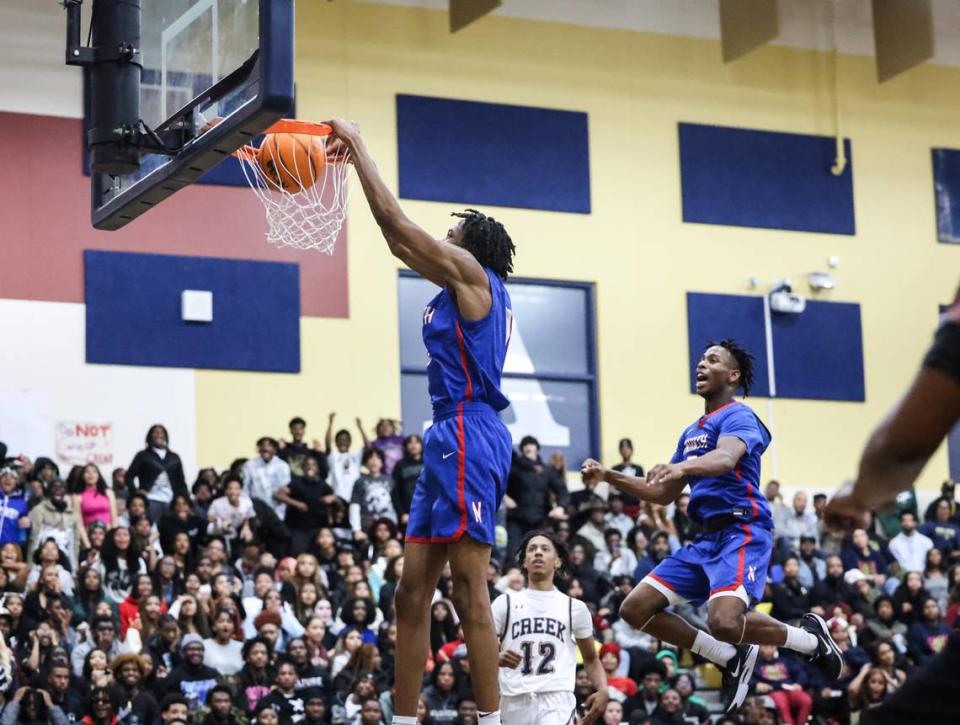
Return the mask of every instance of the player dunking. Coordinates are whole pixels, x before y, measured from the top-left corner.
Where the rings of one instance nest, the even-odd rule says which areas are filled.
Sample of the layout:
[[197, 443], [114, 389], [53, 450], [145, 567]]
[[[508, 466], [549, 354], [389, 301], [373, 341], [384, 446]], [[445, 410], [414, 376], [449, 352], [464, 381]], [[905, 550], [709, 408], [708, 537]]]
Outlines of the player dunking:
[[[685, 429], [670, 463], [656, 465], [643, 480], [610, 470], [590, 459], [583, 464], [583, 474], [596, 481], [603, 480], [631, 496], [665, 505], [674, 501], [688, 484], [691, 488], [688, 513], [702, 531], [694, 540], [659, 564], [631, 593], [621, 606], [621, 616], [631, 625], [665, 641], [692, 650], [724, 669], [723, 686], [727, 713], [740, 706], [745, 698], [760, 644], [783, 646], [801, 653], [819, 665], [828, 680], [839, 679], [843, 659], [822, 618], [809, 612], [802, 618], [800, 627], [793, 627], [750, 609], [762, 596], [772, 549], [772, 516], [766, 500], [759, 490], [761, 456], [771, 441], [770, 433], [752, 410], [734, 399], [740, 387], [747, 396], [753, 379], [752, 356], [731, 339], [708, 345], [696, 368], [696, 391], [705, 400], [705, 414]], [[685, 601], [700, 604], [707, 600], [709, 633], [697, 630], [665, 607]]]
[[562, 593], [555, 588], [555, 580], [564, 575], [568, 554], [566, 545], [552, 532], [534, 531], [527, 534], [518, 550], [518, 565], [527, 577], [528, 587], [518, 593], [500, 595], [493, 603], [493, 617], [502, 645], [500, 658], [501, 718], [504, 725], [567, 725], [575, 720], [576, 702], [574, 691], [576, 672], [576, 649], [580, 651], [586, 671], [596, 691], [586, 699], [582, 724], [592, 723], [604, 713], [608, 699], [606, 678], [594, 644], [592, 618], [585, 604]]
[[514, 246], [502, 223], [469, 209], [441, 241], [433, 238], [407, 217], [381, 178], [355, 124], [337, 118], [330, 122], [333, 129], [331, 155], [338, 154], [337, 141], [347, 148], [370, 207], [393, 256], [443, 289], [423, 311], [423, 338], [430, 360], [427, 370], [434, 422], [424, 436], [424, 464], [409, 511], [403, 572], [396, 593], [397, 638], [394, 725], [416, 725], [416, 711], [429, 642], [429, 611], [442, 568], [449, 559], [454, 582], [453, 600], [465, 634], [481, 725], [499, 725], [498, 644], [485, 577], [494, 540], [495, 515], [504, 494], [511, 461], [512, 438], [496, 413], [509, 405], [500, 389], [501, 375], [512, 326], [511, 302], [504, 283], [512, 269]]

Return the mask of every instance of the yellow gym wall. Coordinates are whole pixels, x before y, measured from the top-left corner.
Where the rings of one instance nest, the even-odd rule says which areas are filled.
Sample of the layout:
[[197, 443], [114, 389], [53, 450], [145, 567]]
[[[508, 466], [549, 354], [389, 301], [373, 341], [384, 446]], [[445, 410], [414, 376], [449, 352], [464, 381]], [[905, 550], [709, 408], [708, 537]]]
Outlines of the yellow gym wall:
[[[352, 2], [299, 2], [296, 64], [299, 116], [318, 121], [337, 114], [357, 120], [389, 186], [397, 188], [396, 93], [406, 93], [577, 110], [589, 113], [592, 213], [587, 215], [493, 208], [518, 245], [517, 275], [596, 282], [598, 371], [603, 456], [612, 464], [618, 437], [633, 436], [639, 460], [648, 466], [669, 456], [681, 429], [702, 411], [700, 400], [688, 393], [685, 292], [746, 293], [750, 274], [766, 280], [825, 267], [827, 256], [839, 255], [838, 288], [827, 299], [861, 303], [867, 403], [779, 401], [774, 404], [777, 475], [786, 486], [830, 490], [851, 474], [868, 431], [906, 387], [932, 335], [937, 305], [949, 299], [957, 284], [960, 249], [937, 243], [930, 147], [960, 147], [960, 69], [923, 66], [879, 87], [872, 58], [842, 56], [837, 67], [842, 130], [852, 140], [857, 234], [851, 237], [682, 223], [676, 123], [686, 121], [805, 133], [833, 134], [832, 57], [816, 52], [768, 46], [729, 66], [722, 65], [717, 41], [490, 17], [451, 37], [445, 12]], [[197, 372], [198, 464], [222, 464], [239, 454], [253, 455], [253, 441], [267, 430], [280, 434], [293, 413], [308, 418], [308, 436], [321, 438], [328, 410], [338, 411], [341, 426], [361, 415], [369, 428], [379, 415], [400, 415], [396, 280], [398, 266], [388, 253], [355, 182], [349, 221], [349, 320], [302, 319], [302, 374], [288, 375], [202, 371]], [[452, 204], [402, 201], [408, 215], [440, 236], [447, 231]], [[935, 489], [947, 472], [943, 449], [924, 473], [920, 488]], [[755, 398], [751, 404], [768, 421], [768, 400]], [[774, 474], [774, 455], [767, 455], [763, 477]]]

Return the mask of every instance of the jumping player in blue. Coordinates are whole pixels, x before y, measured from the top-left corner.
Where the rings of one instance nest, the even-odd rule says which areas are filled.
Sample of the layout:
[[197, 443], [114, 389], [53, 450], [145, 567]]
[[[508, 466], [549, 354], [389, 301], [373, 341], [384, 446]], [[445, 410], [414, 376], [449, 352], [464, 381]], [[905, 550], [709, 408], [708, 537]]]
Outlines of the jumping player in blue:
[[[738, 388], [748, 394], [753, 378], [752, 356], [732, 339], [708, 345], [696, 367], [696, 391], [705, 401], [705, 414], [685, 429], [670, 463], [654, 466], [643, 480], [607, 469], [595, 460], [587, 460], [581, 469], [586, 479], [605, 482], [636, 498], [665, 505], [674, 502], [688, 484], [691, 489], [688, 512], [701, 531], [689, 544], [660, 563], [626, 598], [619, 613], [629, 624], [662, 640], [697, 653], [722, 667], [726, 712], [738, 709], [746, 696], [760, 644], [778, 645], [797, 651], [816, 663], [830, 682], [839, 678], [843, 659], [822, 618], [812, 613], [805, 614], [797, 628], [750, 609], [762, 596], [772, 549], [772, 520], [770, 508], [759, 489], [761, 456], [772, 440], [769, 431], [750, 408], [734, 399]], [[664, 611], [668, 606], [687, 601], [698, 605], [708, 601], [708, 632], [697, 630], [676, 614]]]
[[434, 422], [424, 436], [424, 465], [413, 496], [407, 527], [404, 566], [395, 597], [397, 632], [394, 725], [414, 725], [429, 641], [429, 611], [442, 569], [449, 559], [454, 582], [453, 598], [470, 654], [471, 677], [479, 712], [479, 725], [499, 725], [498, 638], [494, 628], [486, 578], [494, 538], [495, 516], [504, 495], [511, 462], [512, 438], [497, 414], [509, 404], [500, 389], [501, 375], [512, 328], [511, 302], [504, 283], [512, 269], [514, 245], [501, 223], [475, 210], [454, 214], [460, 221], [438, 241], [409, 219], [382, 180], [355, 125], [338, 119], [331, 121], [333, 142], [328, 155], [347, 149], [371, 209], [393, 255], [442, 289], [423, 311], [423, 339], [430, 359], [427, 370]]

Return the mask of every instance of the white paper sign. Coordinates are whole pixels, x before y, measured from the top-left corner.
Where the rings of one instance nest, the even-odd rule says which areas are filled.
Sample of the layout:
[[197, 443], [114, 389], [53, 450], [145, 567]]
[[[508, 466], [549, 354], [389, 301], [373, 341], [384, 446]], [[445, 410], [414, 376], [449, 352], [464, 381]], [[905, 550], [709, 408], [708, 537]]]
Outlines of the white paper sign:
[[61, 462], [73, 465], [82, 465], [92, 462], [99, 466], [112, 464], [114, 459], [113, 446], [113, 424], [107, 423], [65, 421], [56, 423], [56, 455]]

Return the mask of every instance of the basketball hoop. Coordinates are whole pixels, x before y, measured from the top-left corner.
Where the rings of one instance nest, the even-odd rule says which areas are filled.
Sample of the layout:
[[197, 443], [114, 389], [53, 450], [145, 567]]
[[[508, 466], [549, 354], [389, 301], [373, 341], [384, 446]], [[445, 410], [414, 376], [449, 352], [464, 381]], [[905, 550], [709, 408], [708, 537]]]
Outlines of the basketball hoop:
[[284, 119], [269, 127], [260, 146], [245, 145], [232, 154], [239, 159], [248, 184], [263, 205], [268, 223], [266, 238], [271, 245], [307, 250], [316, 250], [331, 256], [345, 218], [348, 198], [348, 186], [346, 182], [348, 155], [346, 147], [338, 146], [336, 150], [330, 149], [326, 140], [333, 129], [326, 124]]

